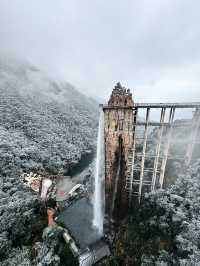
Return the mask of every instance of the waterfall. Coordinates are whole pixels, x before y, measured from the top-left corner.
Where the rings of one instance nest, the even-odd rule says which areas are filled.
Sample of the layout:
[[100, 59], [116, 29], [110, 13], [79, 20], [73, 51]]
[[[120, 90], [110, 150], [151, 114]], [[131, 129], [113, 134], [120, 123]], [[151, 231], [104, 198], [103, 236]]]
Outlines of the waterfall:
[[103, 236], [103, 228], [104, 210], [103, 212], [104, 206], [104, 192], [103, 188], [104, 184], [104, 113], [102, 109], [100, 111], [99, 125], [98, 132], [97, 147], [96, 164], [95, 171], [94, 190], [93, 215], [93, 224], [97, 229], [99, 234]]

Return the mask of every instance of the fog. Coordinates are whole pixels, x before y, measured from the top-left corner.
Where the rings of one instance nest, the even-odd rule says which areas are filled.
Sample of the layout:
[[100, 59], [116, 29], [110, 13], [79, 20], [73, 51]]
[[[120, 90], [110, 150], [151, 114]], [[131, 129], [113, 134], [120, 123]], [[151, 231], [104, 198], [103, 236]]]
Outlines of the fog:
[[136, 101], [147, 101], [151, 102], [162, 101], [198, 101], [200, 94], [200, 78], [199, 71], [200, 51], [199, 47], [200, 43], [200, 19], [199, 14], [200, 2], [196, 0], [192, 1], [184, 0], [112, 0], [108, 1], [96, 0], [75, 0], [71, 1], [61, 0], [57, 1], [49, 0], [0, 0], [0, 54], [7, 54], [22, 57], [34, 64], [52, 76], [68, 81], [84, 93], [100, 98], [106, 98], [116, 82], [121, 81], [123, 85], [130, 87], [133, 91]]

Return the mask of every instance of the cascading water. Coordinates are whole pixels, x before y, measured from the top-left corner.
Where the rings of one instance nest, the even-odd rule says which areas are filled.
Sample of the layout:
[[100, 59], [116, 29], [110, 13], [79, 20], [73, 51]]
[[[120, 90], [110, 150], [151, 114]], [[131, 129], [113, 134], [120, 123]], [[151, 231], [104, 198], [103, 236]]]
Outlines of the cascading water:
[[103, 236], [103, 221], [104, 217], [103, 213], [104, 205], [104, 192], [103, 188], [104, 182], [104, 135], [104, 114], [103, 110], [100, 110], [99, 126], [98, 130], [97, 151], [96, 161], [95, 174], [94, 195], [93, 212], [94, 210], [93, 224], [97, 229], [99, 234]]

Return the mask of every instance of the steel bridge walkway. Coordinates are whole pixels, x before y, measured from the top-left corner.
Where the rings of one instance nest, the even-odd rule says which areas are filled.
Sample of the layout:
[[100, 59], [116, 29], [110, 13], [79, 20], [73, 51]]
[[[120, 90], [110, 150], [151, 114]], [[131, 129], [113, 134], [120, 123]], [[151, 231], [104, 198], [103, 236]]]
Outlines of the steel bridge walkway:
[[[148, 191], [154, 191], [158, 188], [163, 188], [167, 160], [177, 159], [184, 162], [185, 166], [189, 166], [190, 162], [193, 160], [192, 157], [194, 146], [200, 144], [200, 138], [197, 137], [200, 129], [200, 102], [195, 102], [193, 103], [135, 103], [133, 110], [134, 117], [133, 128], [133, 140], [134, 138], [133, 147], [129, 153], [129, 164], [131, 170], [126, 177], [126, 187], [129, 198], [129, 203], [131, 203], [133, 196], [137, 196], [140, 202], [144, 187], [148, 187]], [[190, 132], [190, 135], [184, 156], [178, 157], [173, 154], [170, 154], [170, 148], [173, 143], [173, 132], [176, 127], [182, 127], [189, 128]], [[177, 109], [183, 110], [184, 109], [190, 109], [193, 113], [192, 121], [187, 120], [177, 123], [175, 120], [175, 113]], [[157, 134], [156, 141], [155, 153], [153, 154], [148, 151], [147, 146], [149, 135], [149, 128], [157, 128], [156, 133]], [[159, 122], [154, 122], [150, 120], [150, 114], [154, 108], [156, 109], [159, 115]], [[138, 114], [142, 110], [145, 115], [145, 121], [140, 121]], [[145, 161], [150, 158], [153, 162], [153, 166], [146, 166]], [[142, 136], [138, 135], [136, 131], [142, 129]], [[138, 143], [140, 144], [141, 150], [137, 150]], [[148, 173], [148, 179], [145, 179], [145, 174]], [[182, 142], [181, 138], [179, 141]]]

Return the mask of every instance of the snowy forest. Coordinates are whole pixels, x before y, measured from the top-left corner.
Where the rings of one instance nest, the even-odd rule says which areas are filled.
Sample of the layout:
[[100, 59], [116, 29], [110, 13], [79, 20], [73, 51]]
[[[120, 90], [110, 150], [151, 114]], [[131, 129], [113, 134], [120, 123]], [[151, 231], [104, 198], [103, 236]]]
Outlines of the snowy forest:
[[142, 265], [149, 266], [153, 265], [160, 266], [177, 265], [184, 266], [189, 265], [194, 266], [199, 265], [200, 257], [200, 207], [200, 161], [198, 161], [187, 170], [184, 174], [180, 174], [174, 184], [165, 190], [160, 190], [153, 193], [146, 194], [144, 199], [139, 209], [132, 210], [127, 224], [122, 227], [115, 249], [115, 256], [105, 265]]
[[0, 0], [0, 266], [200, 266], [200, 1], [178, 0], [108, 0], [77, 0], [73, 1], [59, 0]]
[[[33, 172], [39, 174], [46, 175], [67, 174], [71, 168], [77, 164], [83, 156], [92, 153], [95, 146], [98, 111], [98, 104], [93, 100], [83, 95], [76, 90], [69, 84], [56, 82], [30, 64], [26, 62], [8, 58], [0, 58], [0, 105], [0, 265], [5, 266], [32, 265], [32, 251], [33, 243], [40, 241], [42, 236], [42, 232], [47, 223], [46, 218], [41, 212], [41, 203], [36, 193], [33, 192], [21, 182], [20, 176], [23, 172], [28, 173]], [[45, 265], [57, 265], [51, 254]], [[55, 242], [54, 247], [58, 246]]]

